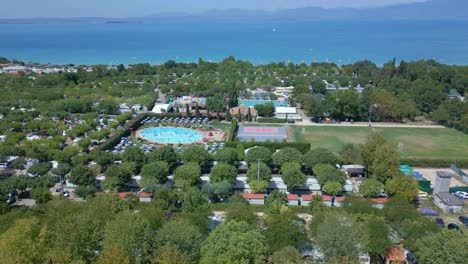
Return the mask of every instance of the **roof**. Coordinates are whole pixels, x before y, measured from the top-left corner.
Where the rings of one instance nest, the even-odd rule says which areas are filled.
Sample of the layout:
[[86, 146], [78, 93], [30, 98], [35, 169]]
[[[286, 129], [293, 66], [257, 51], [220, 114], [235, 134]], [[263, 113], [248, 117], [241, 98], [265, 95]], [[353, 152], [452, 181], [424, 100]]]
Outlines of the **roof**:
[[242, 195], [244, 199], [262, 199], [262, 201], [265, 197], [265, 195], [263, 194], [257, 194], [247, 193], [243, 193]]
[[438, 197], [443, 203], [449, 206], [462, 206], [464, 205], [464, 201], [461, 199], [449, 193], [435, 193], [434, 195]]
[[450, 89], [448, 96], [451, 97], [461, 97], [461, 94], [455, 89]]
[[346, 170], [355, 169], [365, 169], [365, 167], [361, 165], [354, 164], [350, 164], [348, 165], [343, 165], [342, 168]]
[[257, 116], [257, 111], [255, 108], [251, 108], [241, 105], [240, 106], [234, 107], [229, 109], [229, 111], [231, 116], [237, 116], [240, 110], [242, 115], [245, 116], [249, 115], [248, 114], [249, 109], [252, 116]]
[[135, 193], [131, 192], [119, 192], [118, 194], [120, 198], [124, 198], [128, 196], [129, 195], [135, 195]]
[[295, 194], [288, 194], [287, 196], [288, 200], [299, 200], [299, 196]]
[[303, 201], [311, 201], [313, 198], [313, 196], [311, 195], [302, 195], [301, 197]]
[[167, 111], [171, 104], [155, 104], [152, 110], [153, 113], [159, 113], [157, 114], [163, 113], [163, 111], [160, 110], [163, 109], [164, 109], [164, 112], [167, 112]]
[[153, 195], [152, 193], [142, 192], [139, 194], [140, 199], [141, 198], [149, 198], [153, 196]]
[[296, 114], [297, 112], [297, 111], [296, 107], [275, 107], [275, 113], [280, 114]]
[[372, 198], [372, 202], [379, 204], [384, 204], [389, 200], [386, 198]]
[[446, 171], [437, 171], [436, 174], [439, 177], [447, 178], [451, 178], [453, 175], [453, 173]]
[[[345, 197], [343, 196], [336, 196], [335, 201], [336, 202], [343, 202], [345, 199]], [[322, 195], [323, 202], [324, 201], [331, 201], [332, 199], [332, 197], [327, 195]]]

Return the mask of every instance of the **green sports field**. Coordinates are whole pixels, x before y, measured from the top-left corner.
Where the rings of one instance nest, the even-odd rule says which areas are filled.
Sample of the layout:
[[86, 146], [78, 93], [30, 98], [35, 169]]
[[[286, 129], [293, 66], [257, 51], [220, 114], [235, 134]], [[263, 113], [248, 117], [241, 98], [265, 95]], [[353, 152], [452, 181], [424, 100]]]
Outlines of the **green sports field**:
[[[381, 133], [386, 139], [395, 143], [400, 151], [402, 158], [422, 158], [437, 159], [441, 158], [446, 159], [468, 159], [468, 136], [454, 129], [436, 128], [374, 128], [376, 132]], [[336, 152], [340, 151], [345, 145], [350, 143], [357, 144], [365, 143], [367, 137], [372, 130], [368, 127], [337, 127], [327, 126], [322, 127], [310, 126], [306, 127], [298, 126], [290, 126], [288, 129], [288, 134], [292, 141], [301, 142], [310, 142], [313, 148], [318, 147], [323, 147]]]

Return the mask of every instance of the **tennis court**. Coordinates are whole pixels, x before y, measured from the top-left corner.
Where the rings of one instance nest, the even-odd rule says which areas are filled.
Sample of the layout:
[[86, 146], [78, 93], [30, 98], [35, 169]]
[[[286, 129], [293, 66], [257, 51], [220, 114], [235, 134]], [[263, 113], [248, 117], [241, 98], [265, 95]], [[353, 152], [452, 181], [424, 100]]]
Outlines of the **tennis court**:
[[283, 127], [264, 127], [254, 126], [256, 127], [250, 126], [239, 126], [237, 136], [240, 141], [254, 141], [258, 142], [273, 141], [283, 141], [287, 140], [287, 130]]

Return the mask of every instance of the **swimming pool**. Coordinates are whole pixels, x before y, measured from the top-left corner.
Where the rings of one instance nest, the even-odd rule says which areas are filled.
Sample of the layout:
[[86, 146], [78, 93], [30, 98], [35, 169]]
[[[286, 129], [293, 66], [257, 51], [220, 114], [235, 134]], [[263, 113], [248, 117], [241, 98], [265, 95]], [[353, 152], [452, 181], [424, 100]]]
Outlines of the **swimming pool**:
[[286, 100], [239, 100], [239, 104], [248, 107], [255, 107], [255, 105], [259, 105], [269, 103], [273, 103], [275, 107], [289, 106]]
[[198, 141], [202, 141], [203, 137], [201, 133], [193, 130], [183, 128], [165, 127], [155, 127], [153, 128], [149, 128], [139, 131], [139, 137], [151, 141], [158, 143], [167, 144], [190, 144]]

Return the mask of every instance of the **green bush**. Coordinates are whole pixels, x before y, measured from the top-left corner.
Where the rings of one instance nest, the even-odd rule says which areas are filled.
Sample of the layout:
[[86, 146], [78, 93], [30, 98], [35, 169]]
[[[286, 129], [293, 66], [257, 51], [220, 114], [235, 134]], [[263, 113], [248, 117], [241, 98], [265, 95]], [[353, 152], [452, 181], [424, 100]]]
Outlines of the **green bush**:
[[233, 119], [231, 123], [231, 126], [227, 140], [229, 142], [230, 142], [234, 141], [236, 133], [237, 133], [238, 126], [237, 125], [238, 122], [237, 119]]
[[258, 118], [257, 121], [259, 123], [286, 123], [286, 119], [283, 119], [271, 117], [265, 117], [261, 118]]
[[302, 153], [306, 153], [311, 149], [311, 145], [310, 143], [288, 142], [273, 142], [269, 141], [265, 142], [241, 142], [236, 141], [232, 142], [226, 142], [225, 147], [230, 147], [235, 148], [237, 149], [239, 144], [243, 145], [245, 149], [248, 149], [255, 146], [260, 146], [265, 147], [269, 149], [274, 153], [276, 150], [281, 149], [287, 147], [294, 148], [298, 150]]

